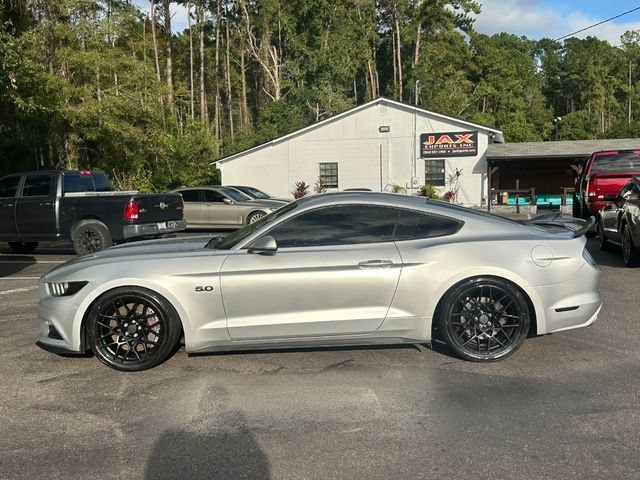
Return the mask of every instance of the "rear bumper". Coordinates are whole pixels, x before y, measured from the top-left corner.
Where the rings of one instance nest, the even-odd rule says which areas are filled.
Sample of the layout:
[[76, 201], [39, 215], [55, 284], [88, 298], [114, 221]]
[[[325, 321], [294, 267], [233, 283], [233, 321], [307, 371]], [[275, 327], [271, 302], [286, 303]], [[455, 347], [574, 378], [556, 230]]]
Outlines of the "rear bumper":
[[186, 230], [186, 220], [171, 220], [171, 221], [151, 223], [141, 224], [135, 224], [125, 225], [123, 229], [123, 238], [126, 239], [149, 236], [154, 236]]

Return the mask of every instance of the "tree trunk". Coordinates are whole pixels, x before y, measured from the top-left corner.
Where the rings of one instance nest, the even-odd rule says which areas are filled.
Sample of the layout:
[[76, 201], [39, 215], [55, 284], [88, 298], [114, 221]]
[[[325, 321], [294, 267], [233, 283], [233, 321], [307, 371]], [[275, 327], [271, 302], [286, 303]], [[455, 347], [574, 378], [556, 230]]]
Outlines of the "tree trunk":
[[251, 123], [248, 106], [247, 95], [246, 69], [245, 62], [244, 51], [245, 50], [241, 49], [241, 72], [242, 94], [242, 102], [241, 108], [243, 113], [242, 118], [243, 116], [242, 126], [248, 129], [250, 127]]
[[232, 142], [234, 141], [234, 134], [233, 111], [233, 102], [231, 81], [230, 66], [230, 46], [229, 23], [228, 18], [225, 22], [226, 44], [225, 74], [226, 78], [227, 101], [229, 128], [230, 137]]
[[215, 126], [214, 130], [216, 139], [221, 140], [222, 133], [220, 113], [221, 115], [219, 84], [219, 60], [221, 40], [220, 30], [221, 8], [221, 0], [216, 0], [216, 12], [215, 29], [216, 33], [215, 52], [215, 68], [214, 75], [216, 90], [214, 113], [215, 117]]
[[197, 19], [199, 24], [199, 44], [200, 66], [200, 116], [205, 125], [208, 125], [208, 118], [206, 104], [205, 75], [204, 37], [204, 0], [201, 0], [200, 4], [196, 8]]
[[190, 69], [190, 112], [192, 120], [195, 119], [194, 89], [194, 60], [193, 39], [191, 23], [191, 4], [187, 2], [187, 15], [189, 35], [189, 47]]
[[628, 124], [630, 124], [632, 120], [632, 100], [631, 102], [632, 94], [632, 63], [630, 60], [629, 64], [628, 81], [629, 90], [628, 97]]
[[419, 61], [420, 46], [421, 40], [421, 31], [422, 25], [421, 21], [419, 21], [417, 26], [416, 37], [416, 42], [415, 46], [414, 57], [413, 66], [417, 65]]
[[168, 101], [169, 107], [174, 113], [174, 91], [173, 86], [172, 63], [172, 40], [171, 23], [170, 0], [163, 0], [165, 33], [166, 47], [166, 76], [168, 92]]
[[401, 57], [401, 45], [400, 30], [399, 21], [396, 13], [395, 22], [395, 31], [397, 39], [397, 45], [396, 49], [397, 53], [398, 80], [399, 90], [399, 100], [402, 101], [403, 99], [403, 77]]
[[[159, 59], [157, 43], [157, 39], [155, 21], [155, 0], [150, 0], [151, 7], [150, 10], [152, 33], [153, 45], [155, 62], [156, 66], [156, 73], [158, 88], [160, 87], [161, 83], [161, 77]], [[164, 109], [164, 101], [161, 93], [158, 94], [158, 99], [162, 113], [163, 130], [166, 130], [166, 121]]]

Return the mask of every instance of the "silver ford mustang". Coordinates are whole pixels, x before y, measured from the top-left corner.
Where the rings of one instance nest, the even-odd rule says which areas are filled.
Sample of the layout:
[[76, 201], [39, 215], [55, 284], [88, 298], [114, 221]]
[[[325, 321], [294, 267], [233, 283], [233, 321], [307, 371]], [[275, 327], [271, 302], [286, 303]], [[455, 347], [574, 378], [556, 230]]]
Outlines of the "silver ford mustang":
[[456, 355], [471, 361], [496, 361], [516, 351], [527, 336], [587, 326], [595, 321], [602, 305], [598, 289], [600, 270], [585, 248], [586, 225], [571, 229], [559, 223], [524, 224], [441, 202], [421, 198], [380, 193], [349, 192], [314, 196], [290, 203], [251, 224], [226, 236], [187, 237], [126, 244], [72, 260], [42, 276], [39, 288], [42, 334], [37, 344], [49, 351], [65, 353], [90, 351], [105, 364], [118, 370], [135, 371], [154, 367], [169, 357], [183, 340], [187, 352], [195, 352], [313, 346], [445, 342]]

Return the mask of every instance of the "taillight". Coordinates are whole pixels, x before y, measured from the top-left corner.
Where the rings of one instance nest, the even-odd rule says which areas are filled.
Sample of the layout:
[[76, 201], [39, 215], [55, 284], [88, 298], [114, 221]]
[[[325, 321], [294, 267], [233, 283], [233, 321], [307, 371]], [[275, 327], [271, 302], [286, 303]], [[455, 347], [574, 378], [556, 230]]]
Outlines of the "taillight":
[[588, 184], [587, 195], [590, 197], [595, 197], [597, 193], [596, 188], [596, 182], [594, 181], [589, 181]]
[[138, 202], [136, 201], [130, 201], [130, 202], [126, 204], [124, 218], [125, 216], [125, 221], [130, 221], [137, 220], [139, 216], [139, 211]]

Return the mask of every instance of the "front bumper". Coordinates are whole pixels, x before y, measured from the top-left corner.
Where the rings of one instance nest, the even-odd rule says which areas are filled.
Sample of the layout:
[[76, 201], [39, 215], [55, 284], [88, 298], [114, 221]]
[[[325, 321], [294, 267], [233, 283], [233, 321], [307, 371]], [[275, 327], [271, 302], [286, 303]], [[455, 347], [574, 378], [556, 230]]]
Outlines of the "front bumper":
[[39, 288], [38, 318], [40, 322], [40, 335], [36, 345], [45, 350], [55, 353], [73, 354], [72, 353], [80, 354], [84, 353], [84, 343], [81, 339], [79, 322], [82, 320], [75, 317], [87, 292], [94, 286], [90, 283], [74, 295], [66, 297], [55, 297], [48, 294], [45, 283], [41, 281]]
[[140, 224], [135, 224], [125, 225], [123, 231], [123, 238], [128, 239], [150, 236], [154, 236], [186, 230], [187, 225], [185, 220], [171, 220], [171, 221]]

